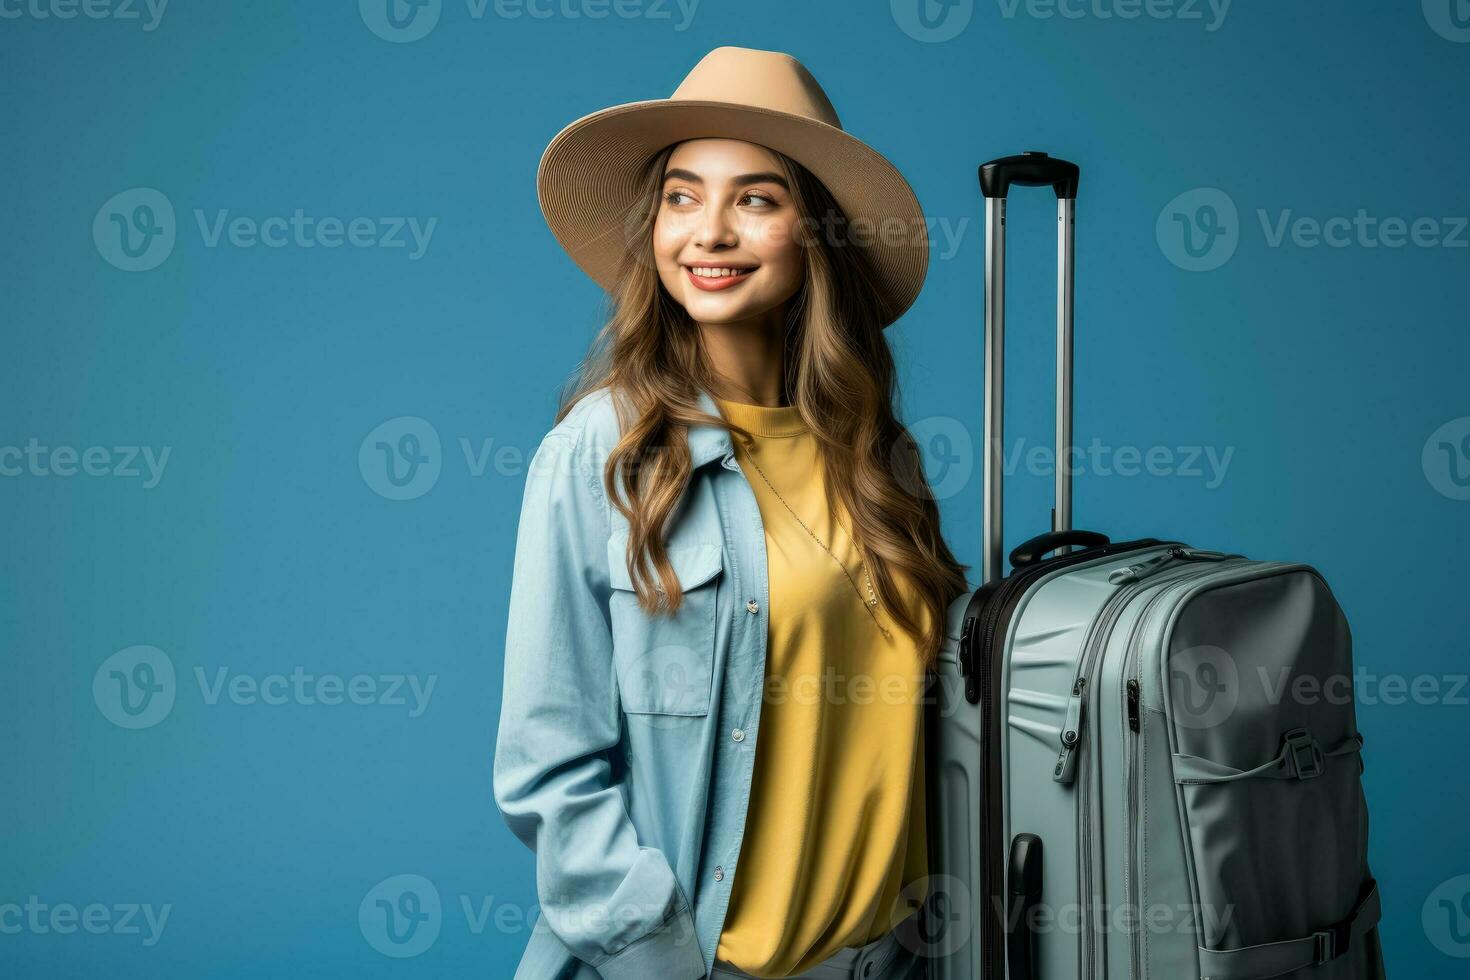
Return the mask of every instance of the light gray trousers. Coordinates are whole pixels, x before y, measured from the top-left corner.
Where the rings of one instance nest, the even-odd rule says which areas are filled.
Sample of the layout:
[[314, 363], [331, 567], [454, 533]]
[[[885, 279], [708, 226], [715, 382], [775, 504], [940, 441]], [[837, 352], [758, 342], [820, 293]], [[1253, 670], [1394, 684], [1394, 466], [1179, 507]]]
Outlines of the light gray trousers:
[[[921, 949], [917, 929], [919, 913], [915, 912], [883, 936], [863, 946], [845, 947], [800, 974], [790, 974], [786, 980], [924, 980], [926, 960], [916, 952]], [[745, 980], [755, 976], [717, 958], [710, 974], [711, 980]]]

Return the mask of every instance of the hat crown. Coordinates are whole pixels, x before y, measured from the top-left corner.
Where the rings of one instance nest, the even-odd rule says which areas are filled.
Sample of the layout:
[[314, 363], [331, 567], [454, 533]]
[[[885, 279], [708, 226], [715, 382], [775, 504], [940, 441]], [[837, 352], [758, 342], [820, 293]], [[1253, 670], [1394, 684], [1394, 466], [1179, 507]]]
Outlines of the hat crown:
[[670, 98], [676, 101], [710, 101], [757, 107], [805, 117], [841, 129], [841, 124], [835, 109], [816, 79], [799, 61], [785, 53], [723, 45], [712, 50], [690, 71]]

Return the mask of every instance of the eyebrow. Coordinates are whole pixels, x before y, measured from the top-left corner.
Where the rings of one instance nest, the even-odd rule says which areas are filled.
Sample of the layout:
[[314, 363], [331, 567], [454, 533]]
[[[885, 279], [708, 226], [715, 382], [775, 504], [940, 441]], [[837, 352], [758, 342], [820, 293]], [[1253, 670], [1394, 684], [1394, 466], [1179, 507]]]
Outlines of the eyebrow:
[[[767, 182], [774, 183], [786, 190], [790, 190], [788, 183], [781, 175], [773, 172], [759, 172], [739, 175], [733, 178], [734, 182], [739, 185]], [[703, 184], [702, 178], [690, 171], [680, 168], [671, 168], [664, 173], [664, 183], [672, 179], [681, 179], [694, 183]]]

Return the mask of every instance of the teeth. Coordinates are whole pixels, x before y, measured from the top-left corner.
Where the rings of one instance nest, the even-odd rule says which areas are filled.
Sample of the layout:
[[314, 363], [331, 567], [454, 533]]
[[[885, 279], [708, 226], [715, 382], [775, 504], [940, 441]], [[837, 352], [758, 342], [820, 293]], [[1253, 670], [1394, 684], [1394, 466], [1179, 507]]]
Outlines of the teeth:
[[746, 269], [689, 267], [696, 276], [707, 278], [721, 278], [732, 277], [750, 271]]

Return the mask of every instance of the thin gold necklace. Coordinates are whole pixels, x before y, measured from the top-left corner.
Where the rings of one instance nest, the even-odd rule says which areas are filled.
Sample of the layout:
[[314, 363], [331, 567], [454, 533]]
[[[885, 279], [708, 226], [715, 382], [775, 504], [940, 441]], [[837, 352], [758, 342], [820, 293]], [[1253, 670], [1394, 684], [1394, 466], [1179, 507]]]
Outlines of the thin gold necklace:
[[883, 635], [891, 640], [893, 635], [878, 619], [872, 608], [877, 605], [878, 601], [865, 560], [859, 562], [859, 566], [863, 571], [868, 593], [866, 598], [847, 568], [795, 512], [776, 489], [752, 455], [748, 450], [745, 456], [752, 464], [768, 487], [796, 521], [808, 534], [838, 565], [863, 603], [865, 609]]

